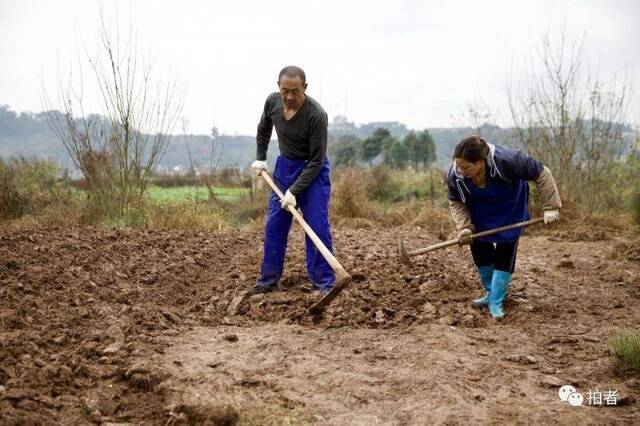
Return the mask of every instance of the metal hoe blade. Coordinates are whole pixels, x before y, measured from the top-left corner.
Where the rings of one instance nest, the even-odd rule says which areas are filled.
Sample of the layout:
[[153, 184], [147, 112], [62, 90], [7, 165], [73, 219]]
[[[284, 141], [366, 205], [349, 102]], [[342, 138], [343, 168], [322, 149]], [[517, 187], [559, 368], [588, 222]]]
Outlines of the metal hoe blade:
[[400, 254], [401, 261], [406, 265], [411, 266], [412, 264], [411, 260], [406, 249], [404, 241], [403, 233], [401, 230], [400, 235], [400, 242], [399, 246]]

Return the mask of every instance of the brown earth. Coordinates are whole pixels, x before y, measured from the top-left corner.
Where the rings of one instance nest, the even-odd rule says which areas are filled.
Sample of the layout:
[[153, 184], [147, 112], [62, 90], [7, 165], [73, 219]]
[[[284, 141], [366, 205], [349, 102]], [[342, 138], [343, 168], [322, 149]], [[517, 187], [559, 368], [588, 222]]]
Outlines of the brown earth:
[[[613, 332], [640, 324], [640, 261], [637, 242], [616, 235], [523, 237], [504, 322], [497, 324], [483, 311], [471, 308], [469, 300], [482, 294], [467, 249], [444, 249], [416, 259], [410, 268], [397, 262], [397, 230], [338, 228], [334, 233], [336, 256], [354, 276], [354, 282], [321, 317], [310, 317], [305, 310], [319, 297], [309, 287], [304, 267], [302, 230], [294, 227], [281, 291], [266, 295], [245, 296], [259, 269], [261, 234], [244, 232], [221, 234], [132, 230], [105, 231], [87, 228], [0, 229], [0, 424], [51, 424], [121, 423], [150, 424], [300, 424], [549, 423], [636, 424], [640, 416], [640, 381], [635, 376], [615, 376], [606, 343]], [[617, 390], [621, 399], [617, 407], [572, 407], [557, 398], [558, 387], [570, 383], [586, 396], [588, 389]], [[437, 241], [437, 236], [417, 229], [406, 230], [410, 247], [422, 247]]]

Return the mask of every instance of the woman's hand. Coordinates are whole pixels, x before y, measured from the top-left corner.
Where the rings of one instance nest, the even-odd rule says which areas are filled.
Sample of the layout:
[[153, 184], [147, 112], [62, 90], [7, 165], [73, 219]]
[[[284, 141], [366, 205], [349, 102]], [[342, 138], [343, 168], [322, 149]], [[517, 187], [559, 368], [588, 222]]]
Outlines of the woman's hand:
[[472, 238], [471, 240], [470, 235], [472, 235], [472, 231], [467, 228], [465, 228], [458, 232], [458, 243], [460, 246], [468, 244], [471, 244]]

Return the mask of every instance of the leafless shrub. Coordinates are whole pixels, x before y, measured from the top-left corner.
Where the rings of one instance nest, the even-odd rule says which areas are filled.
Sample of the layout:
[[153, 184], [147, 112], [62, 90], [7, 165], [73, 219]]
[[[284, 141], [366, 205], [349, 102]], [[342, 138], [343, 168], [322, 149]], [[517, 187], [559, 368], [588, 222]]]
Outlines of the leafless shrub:
[[[182, 107], [181, 92], [174, 77], [160, 78], [154, 63], [146, 59], [138, 47], [132, 25], [127, 34], [123, 34], [117, 26], [113, 31], [101, 14], [96, 39], [96, 49], [94, 53], [85, 45], [77, 46], [78, 62], [74, 73], [70, 73], [66, 84], [59, 77], [57, 88], [57, 102], [63, 114], [54, 111], [53, 104], [45, 88], [43, 99], [49, 124], [88, 183], [91, 199], [100, 213], [107, 215], [124, 216], [129, 209], [141, 203], [145, 192], [159, 162], [167, 147], [169, 135], [174, 127]], [[97, 86], [102, 107], [101, 116], [86, 115], [84, 110], [83, 91], [84, 76], [83, 67], [88, 65], [92, 82]]]
[[575, 200], [588, 211], [593, 212], [603, 208], [611, 208], [611, 186], [616, 184], [620, 175], [617, 169], [625, 144], [623, 133], [629, 98], [629, 90], [625, 79], [606, 84], [588, 72], [582, 62], [583, 39], [569, 43], [563, 30], [558, 44], [552, 43], [549, 33], [544, 39], [526, 76], [527, 86], [522, 90], [516, 90], [512, 84], [509, 91], [509, 101], [511, 116], [515, 124], [517, 140], [530, 155], [539, 159], [552, 170], [563, 195]]

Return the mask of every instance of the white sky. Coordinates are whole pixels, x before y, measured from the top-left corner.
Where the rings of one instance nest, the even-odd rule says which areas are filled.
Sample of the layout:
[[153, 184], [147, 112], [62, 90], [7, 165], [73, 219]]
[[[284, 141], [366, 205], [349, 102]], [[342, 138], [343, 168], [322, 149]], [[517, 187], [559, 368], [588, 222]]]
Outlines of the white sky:
[[[558, 35], [564, 24], [569, 38], [578, 38], [586, 32], [584, 59], [605, 81], [626, 71], [635, 87], [628, 121], [640, 124], [640, 103], [636, 94], [640, 88], [640, 2], [632, 0], [450, 1], [288, 1], [104, 0], [0, 0], [0, 102], [18, 111], [41, 111], [41, 79], [53, 93], [58, 64], [68, 64], [75, 53], [75, 33], [79, 32], [86, 41], [94, 37], [101, 6], [108, 19], [118, 16], [125, 28], [130, 20], [135, 21], [141, 46], [153, 50], [163, 68], [177, 71], [187, 86], [183, 113], [193, 133], [207, 133], [214, 123], [226, 133], [253, 134], [266, 96], [276, 89], [277, 72], [285, 65], [296, 64], [305, 69], [309, 85], [307, 93], [320, 101], [331, 117], [343, 113], [356, 123], [399, 120], [412, 128], [441, 127], [464, 124], [458, 116], [468, 103], [482, 98], [503, 125], [507, 124], [506, 91], [510, 69], [518, 73], [534, 53], [546, 31]], [[93, 93], [84, 93], [88, 110], [100, 113], [100, 105]]]

